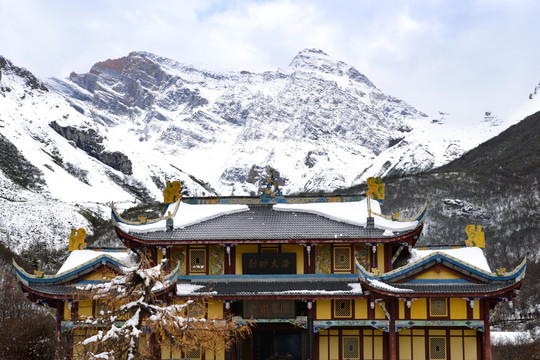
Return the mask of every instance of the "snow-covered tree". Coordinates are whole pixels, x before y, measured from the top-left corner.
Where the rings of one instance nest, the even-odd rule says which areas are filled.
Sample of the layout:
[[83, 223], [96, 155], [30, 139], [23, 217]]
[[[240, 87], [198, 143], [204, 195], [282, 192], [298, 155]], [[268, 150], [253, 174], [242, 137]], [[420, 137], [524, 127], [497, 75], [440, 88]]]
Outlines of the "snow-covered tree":
[[135, 267], [122, 270], [122, 274], [105, 283], [89, 285], [81, 289], [87, 296], [89, 292], [98, 305], [95, 317], [88, 317], [86, 321], [88, 325], [97, 329], [95, 334], [81, 342], [85, 350], [85, 359], [151, 359], [160, 358], [159, 352], [160, 346], [188, 353], [192, 351], [216, 351], [228, 349], [235, 341], [251, 333], [250, 324], [240, 324], [230, 318], [220, 319], [207, 319], [207, 298], [198, 298], [177, 304], [157, 299], [164, 296], [175, 288], [176, 278], [174, 271], [167, 276], [164, 270], [165, 261], [156, 266], [151, 266], [148, 257], [143, 254], [139, 254], [140, 259]]

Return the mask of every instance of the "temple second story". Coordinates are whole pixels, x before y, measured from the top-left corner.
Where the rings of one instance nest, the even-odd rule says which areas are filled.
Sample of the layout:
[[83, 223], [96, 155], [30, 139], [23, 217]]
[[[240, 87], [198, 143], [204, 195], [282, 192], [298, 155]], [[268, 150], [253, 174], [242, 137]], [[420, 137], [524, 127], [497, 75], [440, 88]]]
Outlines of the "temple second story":
[[309, 197], [283, 198], [271, 201], [261, 201], [261, 197], [243, 198], [188, 198], [169, 205], [164, 217], [152, 220], [130, 221], [122, 218], [113, 206], [113, 222], [119, 238], [128, 248], [147, 249], [159, 261], [165, 256], [173, 267], [180, 263], [180, 275], [261, 274], [351, 274], [357, 272], [354, 265], [355, 259], [367, 269], [382, 273], [394, 269], [397, 258], [415, 245], [421, 233], [427, 205], [419, 209], [417, 216], [407, 219], [382, 215], [380, 203], [364, 196], [350, 197], [337, 196], [333, 197]]

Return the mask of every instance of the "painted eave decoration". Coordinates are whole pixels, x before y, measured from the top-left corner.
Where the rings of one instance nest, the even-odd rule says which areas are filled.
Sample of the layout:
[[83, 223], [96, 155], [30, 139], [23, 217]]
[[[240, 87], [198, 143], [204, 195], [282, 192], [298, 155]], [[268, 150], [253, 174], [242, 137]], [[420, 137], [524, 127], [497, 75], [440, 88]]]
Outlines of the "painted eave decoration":
[[[121, 274], [127, 269], [131, 268], [135, 265], [131, 253], [120, 250], [106, 252], [90, 250], [76, 250], [70, 254], [63, 267], [68, 266], [65, 270], [61, 269], [56, 275], [44, 275], [41, 277], [29, 274], [14, 261], [13, 264], [18, 278], [22, 285], [29, 291], [34, 291], [44, 294], [50, 293], [56, 296], [72, 296], [76, 293], [80, 295], [89, 284], [100, 283], [104, 281], [87, 280], [81, 281], [82, 278], [94, 272], [104, 266], [117, 274]], [[179, 265], [174, 270], [165, 276], [162, 283], [157, 284], [153, 291], [155, 293], [161, 293], [169, 291], [176, 283], [179, 270]], [[86, 259], [91, 257], [91, 259], [77, 264], [77, 260]], [[91, 252], [96, 253], [93, 259]]]
[[[31, 284], [50, 285], [58, 285], [76, 281], [78, 279], [90, 273], [101, 266], [105, 266], [114, 271], [118, 272], [120, 268], [127, 268], [133, 265], [128, 262], [122, 261], [110, 253], [93, 251], [94, 250], [74, 250], [70, 255], [58, 273], [54, 275], [44, 275], [40, 277], [28, 273], [14, 261], [13, 262], [19, 280], [25, 285]], [[80, 263], [70, 261], [70, 258], [77, 257], [84, 259], [89, 257], [85, 254], [92, 251], [96, 254], [88, 260]], [[72, 264], [75, 266], [68, 268], [65, 267], [66, 264]]]
[[[382, 215], [379, 202], [373, 201], [369, 205], [367, 198], [356, 197], [352, 198], [331, 197], [319, 198], [285, 198], [284, 202], [271, 205], [273, 210], [288, 213], [292, 216], [296, 213], [309, 213], [343, 223], [361, 227], [367, 227], [368, 205], [374, 214], [374, 228], [384, 230], [383, 237], [393, 237], [395, 232], [413, 231], [423, 224], [427, 210], [427, 201], [414, 218], [403, 219]], [[135, 233], [146, 233], [181, 229], [226, 215], [248, 211], [252, 200], [257, 200], [254, 204], [260, 204], [259, 198], [247, 198], [219, 199], [212, 201], [200, 202], [196, 200], [184, 199], [168, 206], [165, 216], [154, 219], [145, 219], [141, 221], [130, 221], [121, 217], [113, 203], [111, 207], [113, 224], [121, 231], [126, 234]]]
[[167, 230], [169, 226], [167, 222], [172, 223], [172, 229], [181, 229], [188, 226], [213, 219], [224, 215], [247, 211], [250, 209], [247, 205], [237, 204], [226, 205], [222, 204], [210, 204], [192, 205], [180, 200], [168, 207], [167, 211], [167, 215], [156, 219], [148, 220], [143, 224], [139, 222], [130, 221], [123, 219], [113, 205], [112, 208], [112, 217], [114, 225], [124, 232], [129, 233], [135, 232], [140, 233], [163, 231]]
[[[421, 284], [426, 291], [444, 292], [444, 286], [453, 285], [455, 289], [463, 286], [463, 291], [466, 292], [469, 285], [493, 285], [499, 291], [512, 288], [517, 284], [520, 284], [525, 275], [526, 265], [526, 258], [513, 271], [500, 275], [484, 270], [445, 253], [439, 251], [435, 251], [427, 256], [402, 267], [389, 272], [377, 275], [368, 271], [357, 262], [356, 263], [357, 272], [361, 283], [374, 290], [378, 290], [389, 293], [397, 294], [405, 292], [413, 292], [413, 290], [418, 284], [407, 281], [416, 275], [433, 268], [439, 265], [453, 272], [462, 274], [464, 278], [443, 280], [437, 279], [423, 279]], [[468, 276], [472, 281], [465, 280]]]

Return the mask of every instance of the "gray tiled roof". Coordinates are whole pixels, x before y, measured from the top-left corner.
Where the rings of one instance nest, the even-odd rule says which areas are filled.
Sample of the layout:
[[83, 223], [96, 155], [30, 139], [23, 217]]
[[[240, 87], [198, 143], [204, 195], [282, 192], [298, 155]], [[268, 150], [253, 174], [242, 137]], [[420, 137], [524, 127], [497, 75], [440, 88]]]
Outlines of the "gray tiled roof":
[[[193, 240], [258, 240], [270, 239], [283, 240], [292, 239], [296, 240], [309, 239], [360, 239], [381, 238], [383, 233], [382, 229], [370, 229], [329, 219], [322, 216], [307, 213], [276, 211], [272, 210], [272, 205], [250, 205], [248, 211], [225, 215], [183, 228], [170, 231], [161, 231], [145, 233], [130, 233], [141, 240], [156, 240], [167, 241], [182, 240], [186, 241]], [[411, 231], [395, 232], [395, 237]]]
[[55, 296], [70, 295], [76, 294], [79, 290], [75, 286], [69, 285], [41, 285], [33, 283], [30, 283], [26, 286], [31, 290], [41, 293]]
[[402, 284], [391, 284], [391, 286], [400, 289], [408, 289], [412, 290], [412, 293], [443, 293], [447, 294], [460, 293], [489, 293], [508, 288], [515, 283], [502, 284], [486, 283], [482, 284], [468, 283], [442, 284], [410, 284], [404, 283]]
[[187, 283], [193, 285], [199, 285], [204, 286], [195, 292], [205, 294], [211, 292], [213, 296], [234, 296], [238, 297], [243, 296], [305, 296], [338, 295], [362, 295], [359, 292], [354, 290], [349, 284], [359, 284], [358, 278], [342, 278], [298, 278], [294, 279], [275, 277], [266, 277], [262, 280], [250, 279], [235, 280], [227, 279], [218, 280], [214, 279], [203, 279], [179, 280], [177, 284]]

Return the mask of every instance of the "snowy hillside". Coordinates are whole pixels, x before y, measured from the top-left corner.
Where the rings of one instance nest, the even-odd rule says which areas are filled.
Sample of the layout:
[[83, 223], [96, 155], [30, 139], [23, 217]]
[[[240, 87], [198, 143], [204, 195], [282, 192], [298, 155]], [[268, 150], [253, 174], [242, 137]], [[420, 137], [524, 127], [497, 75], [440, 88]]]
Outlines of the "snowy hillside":
[[319, 50], [307, 49], [297, 54], [287, 69], [259, 73], [217, 73], [143, 52], [135, 52], [124, 58], [97, 63], [87, 74], [71, 74], [69, 79], [48, 81], [48, 86], [61, 94], [81, 113], [95, 120], [94, 127], [105, 140], [107, 150], [123, 152], [133, 162], [133, 176], [148, 185], [148, 177], [160, 177], [158, 172], [178, 168], [206, 181], [221, 194], [255, 194], [266, 177], [265, 166], [278, 170], [286, 192], [326, 191], [353, 185], [371, 176], [423, 171], [446, 163], [501, 130], [479, 132], [476, 139], [470, 139], [451, 129], [439, 117], [431, 118], [402, 101], [380, 91], [362, 74], [352, 66], [332, 58]]
[[161, 192], [167, 180], [181, 180], [188, 195], [235, 194], [256, 194], [266, 181], [268, 165], [277, 171], [284, 193], [334, 190], [362, 182], [369, 176], [421, 172], [446, 163], [504, 129], [491, 114], [477, 121], [475, 133], [452, 129], [444, 113], [431, 117], [400, 100], [385, 94], [352, 66], [333, 59], [320, 50], [307, 49], [299, 53], [286, 69], [260, 73], [238, 72], [214, 72], [143, 52], [134, 52], [123, 58], [96, 63], [87, 74], [71, 74], [69, 78], [40, 81], [29, 72], [0, 57], [0, 150], [4, 154], [0, 175], [0, 241], [10, 244], [16, 250], [28, 249], [29, 243], [45, 243], [54, 248], [61, 248], [72, 227], [85, 227], [92, 231], [88, 221], [92, 216], [107, 217], [109, 213], [108, 202], [115, 201], [121, 207], [161, 199]]

